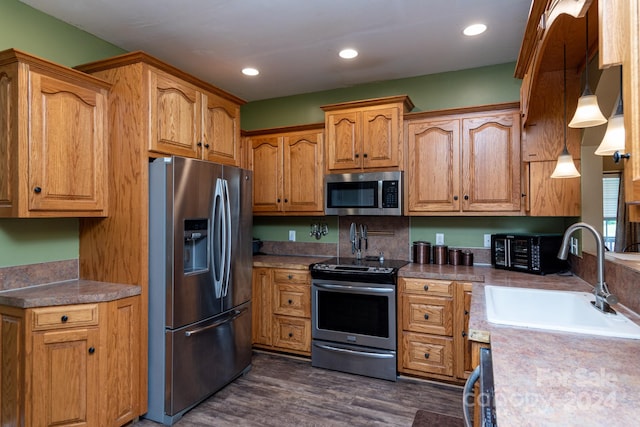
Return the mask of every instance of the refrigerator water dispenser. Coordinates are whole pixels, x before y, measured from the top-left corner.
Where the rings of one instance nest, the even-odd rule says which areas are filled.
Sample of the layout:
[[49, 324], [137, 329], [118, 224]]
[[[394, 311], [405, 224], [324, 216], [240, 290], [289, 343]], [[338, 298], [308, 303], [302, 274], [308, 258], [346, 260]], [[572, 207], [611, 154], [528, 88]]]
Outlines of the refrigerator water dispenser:
[[208, 242], [208, 219], [185, 219], [184, 224], [184, 274], [188, 274], [202, 272], [208, 270], [208, 261], [209, 257]]

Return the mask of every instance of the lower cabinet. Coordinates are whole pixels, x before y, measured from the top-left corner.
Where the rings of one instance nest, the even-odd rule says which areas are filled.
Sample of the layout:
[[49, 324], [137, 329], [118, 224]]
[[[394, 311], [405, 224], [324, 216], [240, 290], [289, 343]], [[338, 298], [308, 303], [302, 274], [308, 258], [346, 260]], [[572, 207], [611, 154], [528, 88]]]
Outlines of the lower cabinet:
[[471, 364], [471, 351], [467, 340], [468, 318], [471, 290], [471, 284], [442, 280], [409, 278], [401, 277], [398, 282], [398, 371], [404, 374], [462, 383], [469, 373]]
[[309, 272], [305, 270], [266, 268], [254, 268], [253, 272], [252, 339], [254, 347], [288, 352], [305, 355], [311, 355], [311, 280]]
[[0, 366], [1, 425], [58, 426], [104, 426], [123, 425], [133, 420], [138, 415], [139, 341], [137, 325], [139, 321], [139, 296], [110, 302], [20, 309], [14, 307], [0, 306]]

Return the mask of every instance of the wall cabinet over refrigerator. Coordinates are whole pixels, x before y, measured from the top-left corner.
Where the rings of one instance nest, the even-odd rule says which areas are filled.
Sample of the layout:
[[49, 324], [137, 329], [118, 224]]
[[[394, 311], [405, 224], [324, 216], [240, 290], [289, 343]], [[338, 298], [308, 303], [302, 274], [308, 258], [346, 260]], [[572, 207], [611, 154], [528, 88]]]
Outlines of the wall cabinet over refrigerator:
[[106, 82], [72, 69], [55, 64], [16, 50], [10, 49], [0, 53], [0, 217], [59, 217], [106, 216], [108, 192], [107, 97], [110, 85]]
[[249, 164], [254, 173], [253, 212], [257, 215], [271, 215], [280, 213], [306, 215], [323, 215], [323, 134], [321, 128], [309, 126], [304, 130], [288, 131], [247, 132], [250, 145]]
[[325, 129], [327, 141], [326, 147], [327, 173], [350, 172], [356, 172], [367, 169], [403, 170], [403, 131], [402, 122], [404, 114], [409, 112], [414, 106], [408, 96], [399, 96], [326, 105], [321, 107], [325, 112]]
[[493, 111], [467, 112], [463, 110], [452, 110], [416, 115], [407, 120], [408, 150], [412, 154], [408, 160], [408, 211], [410, 215], [434, 215], [451, 214], [478, 215], [484, 213], [511, 215], [521, 215], [521, 182], [519, 109], [510, 108]]

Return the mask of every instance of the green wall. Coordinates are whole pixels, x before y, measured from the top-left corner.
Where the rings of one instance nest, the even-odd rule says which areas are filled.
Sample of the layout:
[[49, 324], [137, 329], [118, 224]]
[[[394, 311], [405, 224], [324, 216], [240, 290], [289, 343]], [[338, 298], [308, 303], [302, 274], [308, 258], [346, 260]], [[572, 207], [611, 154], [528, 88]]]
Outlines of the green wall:
[[451, 72], [360, 85], [352, 87], [252, 102], [243, 105], [241, 111], [241, 126], [243, 130], [249, 130], [324, 122], [324, 113], [320, 106], [333, 103], [397, 95], [408, 95], [415, 105], [414, 112], [518, 101], [521, 80], [513, 78], [515, 63], [502, 64]]
[[[15, 48], [67, 66], [72, 66], [120, 54], [125, 51], [96, 37], [40, 12], [16, 0], [0, 0], [0, 50]], [[78, 219], [0, 219], [0, 267], [73, 259], [78, 258]]]

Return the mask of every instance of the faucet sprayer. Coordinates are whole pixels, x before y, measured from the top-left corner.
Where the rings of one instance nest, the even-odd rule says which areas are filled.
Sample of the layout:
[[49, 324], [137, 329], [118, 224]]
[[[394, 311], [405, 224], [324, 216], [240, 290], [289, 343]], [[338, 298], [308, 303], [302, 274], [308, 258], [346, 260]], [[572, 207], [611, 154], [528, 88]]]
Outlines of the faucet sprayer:
[[581, 228], [588, 230], [592, 233], [596, 241], [597, 247], [597, 282], [594, 288], [595, 302], [592, 303], [596, 309], [606, 313], [617, 313], [609, 305], [618, 303], [618, 298], [610, 293], [604, 279], [604, 241], [601, 234], [592, 226], [583, 222], [579, 222], [568, 227], [564, 234], [562, 244], [558, 254], [558, 259], [567, 260], [569, 249], [569, 239], [573, 232]]

